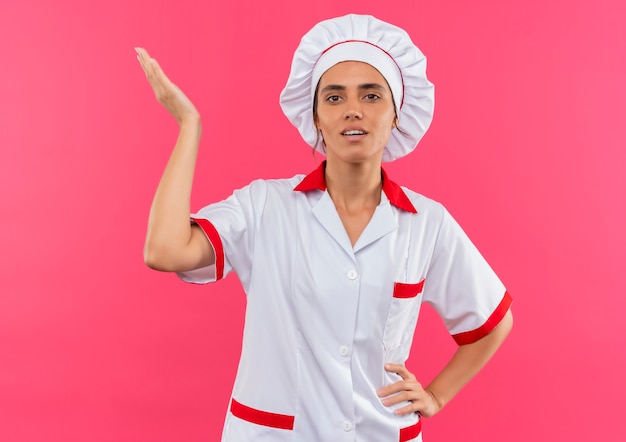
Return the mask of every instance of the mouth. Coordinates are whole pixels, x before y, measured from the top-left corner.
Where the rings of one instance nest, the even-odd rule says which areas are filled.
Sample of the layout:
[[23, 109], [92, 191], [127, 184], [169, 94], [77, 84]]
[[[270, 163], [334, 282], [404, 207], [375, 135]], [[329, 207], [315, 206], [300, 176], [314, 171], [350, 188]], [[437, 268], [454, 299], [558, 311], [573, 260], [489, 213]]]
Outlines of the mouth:
[[343, 137], [344, 136], [358, 136], [365, 135], [368, 133], [362, 130], [349, 130], [342, 132]]

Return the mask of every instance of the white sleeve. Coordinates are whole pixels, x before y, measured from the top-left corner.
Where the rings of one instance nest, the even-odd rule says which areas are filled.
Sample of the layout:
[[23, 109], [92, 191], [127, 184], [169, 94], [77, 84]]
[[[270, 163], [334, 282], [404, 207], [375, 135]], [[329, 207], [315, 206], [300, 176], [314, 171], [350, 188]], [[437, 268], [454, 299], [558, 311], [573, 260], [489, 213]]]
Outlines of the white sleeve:
[[507, 293], [503, 284], [458, 224], [444, 208], [443, 217], [433, 253], [433, 257], [425, 279], [424, 292], [424, 302], [431, 304], [441, 317], [450, 333], [459, 345], [475, 342], [490, 333], [501, 320], [509, 309], [512, 299]]
[[233, 270], [245, 286], [250, 274], [256, 234], [265, 203], [267, 192], [267, 185], [263, 180], [258, 180], [245, 187], [234, 192], [231, 196], [224, 200], [207, 206], [191, 216], [191, 220], [201, 228], [211, 243], [215, 251], [216, 261], [214, 265], [178, 274], [181, 279], [187, 282], [202, 284], [216, 281], [221, 279]]

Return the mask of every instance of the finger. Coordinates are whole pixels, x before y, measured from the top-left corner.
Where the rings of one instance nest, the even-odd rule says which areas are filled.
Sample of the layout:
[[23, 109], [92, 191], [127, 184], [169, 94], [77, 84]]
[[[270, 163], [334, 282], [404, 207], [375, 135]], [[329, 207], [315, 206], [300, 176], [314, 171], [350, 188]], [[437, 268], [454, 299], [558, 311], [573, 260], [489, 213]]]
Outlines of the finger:
[[394, 414], [401, 416], [414, 413], [417, 412], [419, 413], [421, 411], [419, 406], [417, 403], [413, 402], [408, 405], [394, 410]]
[[146, 60], [149, 60], [149, 56], [146, 50], [142, 48], [138, 47], [135, 47], [136, 55], [137, 53], [137, 58], [143, 68], [145, 68]]
[[137, 54], [137, 58], [146, 76], [149, 80], [154, 77], [154, 71], [152, 67], [151, 59], [148, 53], [144, 49], [140, 48], [135, 48]]
[[149, 56], [148, 52], [145, 48], [139, 47], [135, 47], [135, 51], [137, 52], [138, 56], [143, 57], [149, 58]]
[[384, 406], [391, 407], [402, 404], [407, 404], [393, 411], [394, 413], [400, 415], [416, 412], [422, 412], [428, 409], [429, 405], [429, 398], [418, 392], [411, 391], [402, 393], [386, 398], [381, 401]]
[[377, 390], [378, 397], [384, 397], [403, 392], [408, 391], [421, 391], [421, 384], [415, 381], [405, 381], [403, 380], [384, 386]]
[[151, 57], [147, 50], [144, 48], [139, 47], [135, 47], [135, 49], [137, 56], [138, 60], [143, 64], [147, 64], [147, 61], [151, 60]]
[[415, 380], [415, 377], [404, 365], [400, 364], [387, 363], [384, 367], [386, 371], [396, 373], [401, 376], [405, 380]]
[[145, 49], [141, 48], [135, 48], [137, 53], [137, 57], [145, 73], [149, 80], [153, 79], [157, 79], [159, 75], [163, 73], [155, 59], [150, 57], [149, 53]]
[[382, 387], [377, 390], [377, 393], [379, 397], [385, 397], [395, 393], [399, 393], [399, 392], [404, 390], [402, 383], [405, 381], [399, 381], [392, 384], [387, 385]]
[[156, 60], [150, 57], [146, 50], [137, 47], [137, 57], [143, 69], [147, 79], [153, 90], [157, 98], [160, 102], [166, 94], [166, 91], [172, 88], [171, 82], [165, 74]]
[[414, 395], [407, 391], [403, 391], [386, 397], [381, 401], [383, 405], [387, 406], [391, 406], [399, 404], [404, 402], [408, 402], [416, 399], [415, 395]]
[[438, 410], [436, 404], [433, 399], [428, 392], [425, 391], [417, 398], [410, 400], [408, 405], [399, 408], [394, 410], [394, 414], [399, 415], [404, 415], [417, 412], [421, 415], [426, 417], [430, 417], [434, 415]]
[[161, 83], [166, 84], [171, 84], [171, 82], [160, 66], [156, 59], [152, 58], [150, 59], [151, 63], [153, 72], [155, 76]]

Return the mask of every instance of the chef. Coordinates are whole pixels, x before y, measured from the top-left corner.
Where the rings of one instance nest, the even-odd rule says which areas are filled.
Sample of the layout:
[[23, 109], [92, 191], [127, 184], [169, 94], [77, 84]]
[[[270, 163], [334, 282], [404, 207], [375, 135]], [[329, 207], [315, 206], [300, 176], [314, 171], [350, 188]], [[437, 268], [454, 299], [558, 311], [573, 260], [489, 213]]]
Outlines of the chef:
[[[511, 298], [504, 286], [447, 210], [439, 203], [394, 182], [381, 165], [411, 153], [431, 123], [435, 91], [426, 76], [426, 59], [404, 30], [373, 17], [355, 14], [319, 22], [303, 37], [295, 53], [288, 81], [280, 96], [281, 108], [308, 144], [327, 158], [314, 171], [284, 179], [254, 181], [222, 201], [207, 205], [189, 218], [191, 187], [202, 125], [199, 113], [188, 98], [168, 78], [144, 49], [137, 49], [138, 58], [158, 99], [180, 123], [180, 134], [155, 195], [150, 214], [145, 249], [145, 262], [154, 269], [175, 272], [186, 282], [214, 283], [234, 271], [246, 292], [247, 303], [242, 352], [223, 431], [222, 442], [295, 441], [422, 441], [422, 419], [437, 414], [492, 356], [512, 329]], [[429, 303], [440, 315], [458, 347], [450, 361], [426, 387], [405, 367], [422, 303]], [[272, 143], [282, 140], [278, 133]]]

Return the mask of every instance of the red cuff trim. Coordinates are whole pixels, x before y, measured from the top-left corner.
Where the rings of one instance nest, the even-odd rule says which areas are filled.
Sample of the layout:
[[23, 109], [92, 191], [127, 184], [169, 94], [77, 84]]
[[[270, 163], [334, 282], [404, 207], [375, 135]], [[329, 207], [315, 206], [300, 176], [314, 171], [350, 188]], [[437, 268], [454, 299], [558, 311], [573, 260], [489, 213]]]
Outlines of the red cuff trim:
[[223, 278], [224, 268], [224, 251], [221, 239], [217, 231], [211, 222], [202, 218], [194, 218], [190, 218], [202, 229], [213, 247], [215, 255], [216, 275], [216, 280], [219, 280]]
[[244, 405], [233, 399], [232, 398], [230, 411], [235, 416], [243, 420], [260, 425], [270, 427], [288, 430], [293, 430], [294, 422], [294, 416], [285, 415], [272, 413], [252, 408]]
[[418, 437], [421, 432], [421, 419], [414, 425], [401, 429], [400, 432], [399, 442], [405, 442], [410, 441]]
[[507, 291], [505, 293], [503, 299], [491, 315], [482, 326], [474, 330], [457, 334], [452, 336], [458, 345], [466, 345], [475, 342], [489, 334], [501, 321], [509, 309], [512, 303], [512, 298]]
[[395, 282], [394, 285], [393, 298], [411, 298], [415, 297], [422, 292], [424, 284], [424, 279], [418, 283], [414, 284], [409, 284], [405, 283]]

